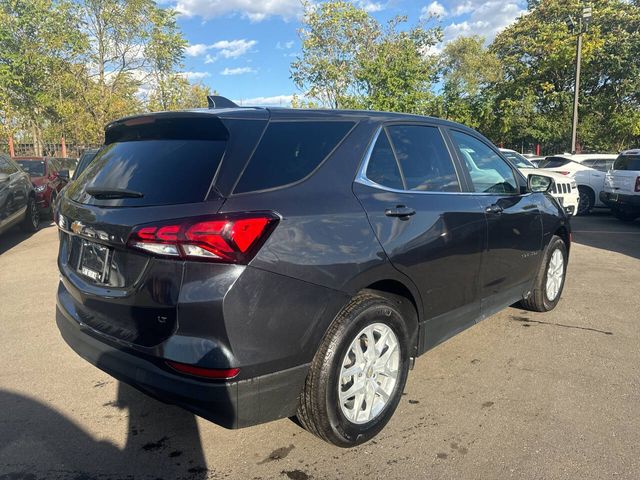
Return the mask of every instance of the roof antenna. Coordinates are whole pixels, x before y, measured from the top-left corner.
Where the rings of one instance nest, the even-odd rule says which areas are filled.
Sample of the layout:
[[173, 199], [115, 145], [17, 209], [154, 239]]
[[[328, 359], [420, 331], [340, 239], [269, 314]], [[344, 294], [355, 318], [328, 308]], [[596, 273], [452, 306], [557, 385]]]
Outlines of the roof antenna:
[[238, 108], [237, 104], [225, 97], [216, 95], [207, 95], [208, 105], [208, 109], [234, 108]]

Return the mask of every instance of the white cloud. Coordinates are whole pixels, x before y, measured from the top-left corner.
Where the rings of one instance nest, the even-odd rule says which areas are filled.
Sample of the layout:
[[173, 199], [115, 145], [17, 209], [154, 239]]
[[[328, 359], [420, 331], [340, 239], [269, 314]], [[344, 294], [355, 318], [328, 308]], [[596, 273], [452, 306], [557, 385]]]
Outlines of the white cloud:
[[486, 1], [478, 0], [470, 0], [460, 3], [452, 8], [449, 15], [453, 17], [458, 17], [462, 15], [469, 14], [463, 21], [455, 22], [448, 25], [444, 28], [444, 43], [450, 41], [461, 35], [467, 36], [476, 35], [482, 36], [488, 41], [492, 41], [496, 34], [505, 28], [521, 15], [527, 12], [522, 6], [521, 8], [519, 0], [509, 0], [505, 1], [497, 0], [490, 0]]
[[294, 95], [276, 95], [278, 96], [262, 97], [258, 97], [246, 99], [242, 99], [232, 100], [239, 105], [252, 106], [281, 106], [286, 107], [290, 106]]
[[182, 72], [181, 75], [182, 75], [189, 80], [194, 80], [196, 81], [201, 80], [205, 78], [210, 77], [210, 73], [208, 72], [190, 71], [186, 71], [188, 72]]
[[250, 67], [246, 67], [228, 68], [229, 67], [226, 68], [219, 73], [224, 76], [240, 75], [250, 73], [255, 73], [258, 71]]
[[291, 49], [294, 45], [294, 41], [282, 42], [278, 41], [276, 45], [276, 49], [280, 50]]
[[[186, 47], [185, 52], [187, 56], [196, 57], [206, 54], [204, 63], [207, 64], [214, 63], [220, 55], [225, 58], [236, 58], [250, 52], [251, 50], [258, 42], [255, 40], [237, 39], [239, 40], [223, 40], [209, 45], [203, 44], [194, 44]], [[206, 53], [210, 51], [216, 52], [212, 54]]]
[[378, 2], [367, 0], [358, 0], [357, 3], [358, 6], [367, 12], [372, 13], [381, 11], [386, 8], [386, 4], [382, 2]]
[[447, 11], [443, 5], [437, 1], [432, 1], [428, 6], [424, 6], [421, 10], [420, 20], [425, 20], [431, 17], [444, 17], [447, 15]]
[[265, 1], [249, 0], [178, 0], [175, 7], [178, 13], [188, 17], [199, 16], [205, 19], [210, 19], [231, 14], [239, 14], [253, 22], [258, 22], [272, 16], [280, 16], [287, 20], [295, 17], [302, 12], [302, 3], [298, 0], [269, 0]]

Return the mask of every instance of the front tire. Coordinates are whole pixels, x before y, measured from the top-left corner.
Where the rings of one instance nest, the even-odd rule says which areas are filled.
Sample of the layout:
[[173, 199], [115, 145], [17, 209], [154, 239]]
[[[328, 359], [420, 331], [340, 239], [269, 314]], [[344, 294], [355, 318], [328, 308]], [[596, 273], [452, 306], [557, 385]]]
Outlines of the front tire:
[[554, 235], [551, 240], [544, 253], [544, 256], [534, 282], [534, 287], [530, 296], [520, 302], [520, 306], [527, 310], [541, 312], [546, 312], [554, 309], [559, 302], [563, 289], [565, 281], [568, 257], [566, 243], [559, 237]]
[[34, 197], [29, 197], [25, 218], [20, 225], [23, 231], [33, 233], [38, 230], [40, 221], [40, 217], [37, 205]]
[[394, 413], [403, 392], [409, 370], [409, 332], [398, 305], [391, 296], [383, 296], [377, 293], [363, 292], [352, 299], [333, 322], [312, 362], [301, 396], [297, 416], [300, 422], [307, 430], [328, 442], [341, 447], [352, 447], [368, 441], [381, 431]]
[[595, 203], [595, 195], [593, 191], [589, 188], [584, 186], [578, 186], [579, 196], [579, 202], [577, 211], [577, 215], [587, 215], [592, 209]]

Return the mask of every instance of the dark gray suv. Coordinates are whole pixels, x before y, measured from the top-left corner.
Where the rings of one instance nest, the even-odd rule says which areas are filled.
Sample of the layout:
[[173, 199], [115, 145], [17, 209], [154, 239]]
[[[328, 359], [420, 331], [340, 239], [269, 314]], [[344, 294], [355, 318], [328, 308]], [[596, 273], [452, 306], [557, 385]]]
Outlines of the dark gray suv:
[[62, 275], [57, 297], [57, 323], [66, 342], [85, 359], [117, 378], [161, 400], [176, 404], [228, 428], [237, 428], [295, 415], [310, 432], [338, 446], [353, 446], [371, 438], [382, 429], [398, 405], [413, 358], [491, 314], [519, 301], [523, 307], [543, 312], [555, 308], [563, 288], [571, 237], [568, 219], [560, 205], [547, 193], [551, 179], [533, 174], [526, 180], [484, 137], [462, 125], [426, 117], [378, 112], [249, 108], [228, 108], [151, 114], [122, 119], [106, 126], [105, 144], [80, 177], [66, 189], [60, 200], [57, 221], [60, 231], [59, 269]]

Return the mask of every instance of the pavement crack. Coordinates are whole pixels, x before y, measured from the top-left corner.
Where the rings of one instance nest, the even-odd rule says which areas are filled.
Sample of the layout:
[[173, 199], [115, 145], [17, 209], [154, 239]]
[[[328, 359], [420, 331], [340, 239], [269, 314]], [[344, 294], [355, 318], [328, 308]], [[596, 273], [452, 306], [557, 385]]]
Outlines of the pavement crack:
[[595, 332], [596, 333], [600, 333], [606, 335], [613, 335], [613, 332], [609, 331], [601, 330], [593, 328], [573, 325], [562, 324], [542, 321], [538, 320], [534, 320], [524, 317], [518, 317], [512, 316], [511, 319], [513, 321], [523, 323], [533, 323], [553, 326], [565, 328], [576, 329]]

